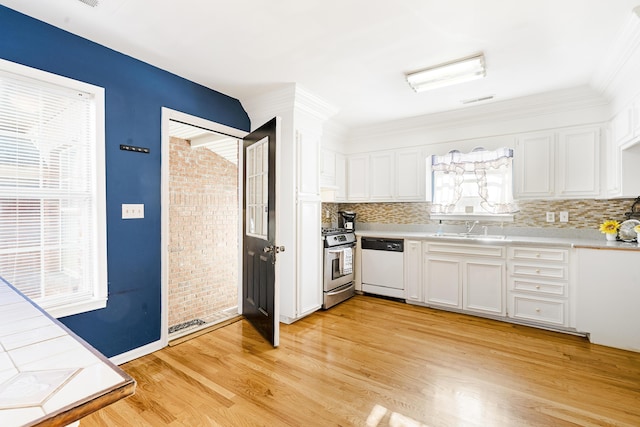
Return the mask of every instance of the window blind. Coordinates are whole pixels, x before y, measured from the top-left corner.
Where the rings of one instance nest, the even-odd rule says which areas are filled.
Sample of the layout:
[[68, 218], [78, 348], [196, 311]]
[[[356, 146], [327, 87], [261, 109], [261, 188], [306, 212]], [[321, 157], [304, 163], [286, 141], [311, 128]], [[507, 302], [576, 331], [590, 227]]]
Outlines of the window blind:
[[92, 94], [0, 70], [0, 275], [44, 308], [71, 303], [93, 297], [97, 279], [95, 262], [97, 241], [95, 190], [95, 102]]

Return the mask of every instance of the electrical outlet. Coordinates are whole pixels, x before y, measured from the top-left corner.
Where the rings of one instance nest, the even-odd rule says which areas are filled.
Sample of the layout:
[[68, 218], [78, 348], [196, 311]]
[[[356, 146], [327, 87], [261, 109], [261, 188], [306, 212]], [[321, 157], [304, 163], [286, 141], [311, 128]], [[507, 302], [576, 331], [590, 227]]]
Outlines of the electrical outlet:
[[565, 223], [569, 222], [569, 213], [566, 211], [561, 211], [559, 214], [559, 221]]
[[144, 219], [144, 204], [122, 204], [122, 219]]
[[546, 222], [555, 222], [555, 212], [546, 212]]

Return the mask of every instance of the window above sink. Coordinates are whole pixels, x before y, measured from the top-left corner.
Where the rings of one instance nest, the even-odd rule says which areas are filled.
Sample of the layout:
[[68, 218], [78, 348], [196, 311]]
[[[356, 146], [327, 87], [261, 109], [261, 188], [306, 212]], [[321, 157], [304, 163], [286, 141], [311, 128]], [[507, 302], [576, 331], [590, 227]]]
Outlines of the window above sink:
[[519, 211], [513, 197], [513, 150], [506, 148], [490, 151], [478, 148], [469, 153], [464, 153], [454, 150], [442, 156], [431, 156], [431, 164], [428, 170], [432, 179], [432, 194], [431, 219], [454, 219], [467, 220], [471, 219], [501, 221], [513, 221], [513, 213]]

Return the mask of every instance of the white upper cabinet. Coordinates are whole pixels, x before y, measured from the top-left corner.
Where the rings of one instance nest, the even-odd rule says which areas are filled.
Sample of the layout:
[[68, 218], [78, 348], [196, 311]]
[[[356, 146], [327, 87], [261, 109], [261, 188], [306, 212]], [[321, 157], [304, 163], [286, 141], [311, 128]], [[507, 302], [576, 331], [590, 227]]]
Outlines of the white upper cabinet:
[[370, 201], [388, 201], [394, 199], [394, 185], [395, 163], [395, 157], [393, 152], [380, 152], [378, 153], [372, 153], [369, 158], [369, 189]]
[[632, 133], [635, 140], [640, 136], [640, 99], [636, 99], [633, 103], [631, 109], [631, 121], [630, 125], [631, 129], [631, 133]]
[[409, 201], [425, 201], [425, 157], [422, 150], [418, 149], [405, 149], [384, 151], [353, 155], [347, 156], [346, 179], [346, 185], [347, 191], [346, 200], [350, 202], [380, 202]]
[[527, 134], [516, 136], [515, 153], [516, 197], [521, 199], [532, 198], [557, 198], [561, 199], [572, 198], [595, 197], [600, 196], [600, 127], [590, 126], [562, 130]]
[[344, 155], [336, 153], [335, 160], [335, 183], [336, 187], [335, 194], [335, 201], [341, 202], [346, 200], [346, 159]]
[[514, 158], [516, 183], [516, 198], [541, 198], [552, 197], [554, 193], [555, 135], [552, 131], [543, 133], [537, 133], [520, 135], [516, 139]]
[[395, 198], [399, 201], [425, 201], [425, 157], [421, 149], [404, 149], [396, 152], [396, 158], [395, 187], [396, 185]]
[[342, 202], [346, 200], [346, 160], [344, 155], [328, 149], [322, 148], [320, 155], [320, 186], [322, 201], [329, 202]]
[[564, 130], [558, 133], [558, 143], [556, 195], [562, 198], [591, 197], [600, 195], [600, 127], [590, 127], [569, 130]]
[[620, 146], [629, 141], [633, 136], [632, 122], [632, 118], [633, 108], [629, 106], [615, 116], [611, 122], [611, 127], [613, 140], [616, 145]]
[[346, 166], [346, 176], [347, 200], [351, 202], [364, 201], [369, 201], [369, 155], [353, 155], [347, 157]]
[[611, 126], [612, 138], [615, 145], [622, 148], [626, 148], [630, 145], [632, 145], [640, 139], [640, 97], [638, 97], [615, 115], [611, 122]]
[[325, 188], [329, 187], [331, 188], [336, 187], [336, 168], [337, 164], [336, 159], [337, 154], [333, 151], [325, 149], [321, 149], [320, 168], [320, 185]]
[[621, 180], [622, 176], [621, 171], [621, 157], [620, 155], [621, 151], [619, 147], [613, 139], [610, 132], [608, 137], [605, 142], [606, 150], [605, 174], [606, 185], [605, 190], [605, 196], [612, 197], [619, 196], [621, 193]]
[[306, 195], [320, 196], [320, 165], [318, 160], [320, 156], [320, 143], [321, 135], [312, 131], [297, 129], [295, 136], [298, 155], [297, 164], [298, 169], [297, 174], [298, 178], [297, 183], [297, 190], [299, 194]]
[[611, 133], [610, 138], [606, 142], [606, 192], [605, 197], [636, 197], [640, 192], [640, 156], [640, 97], [616, 114], [610, 123]]

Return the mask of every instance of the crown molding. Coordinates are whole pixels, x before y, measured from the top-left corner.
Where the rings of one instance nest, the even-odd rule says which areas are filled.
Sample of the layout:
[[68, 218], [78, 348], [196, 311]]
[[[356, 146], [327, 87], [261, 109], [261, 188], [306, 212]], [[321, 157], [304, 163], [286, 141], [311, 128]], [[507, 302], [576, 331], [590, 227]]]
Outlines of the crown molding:
[[284, 83], [271, 88], [267, 91], [257, 94], [247, 98], [241, 99], [241, 104], [251, 119], [252, 127], [256, 126], [253, 121], [263, 122], [265, 117], [269, 117], [288, 114], [292, 110], [295, 100], [295, 83]]
[[241, 100], [243, 107], [252, 119], [257, 118], [263, 118], [268, 116], [293, 114], [297, 112], [302, 112], [314, 118], [323, 122], [340, 111], [336, 107], [295, 83], [285, 83], [260, 94]]
[[339, 109], [321, 98], [313, 94], [299, 85], [296, 85], [295, 90], [295, 98], [294, 109], [297, 111], [302, 111], [324, 122], [325, 121], [339, 112]]
[[607, 98], [613, 99], [621, 82], [622, 77], [626, 69], [633, 59], [637, 57], [640, 53], [640, 6], [634, 8], [627, 21], [621, 28], [609, 53], [601, 62], [599, 68], [594, 75], [591, 81], [591, 85]]
[[459, 127], [463, 123], [465, 127], [494, 122], [499, 122], [557, 114], [597, 107], [605, 107], [609, 106], [609, 101], [587, 85], [573, 88], [555, 91], [491, 103], [479, 106], [403, 119], [351, 130], [349, 139], [354, 141], [375, 136], [395, 135], [455, 127]]

